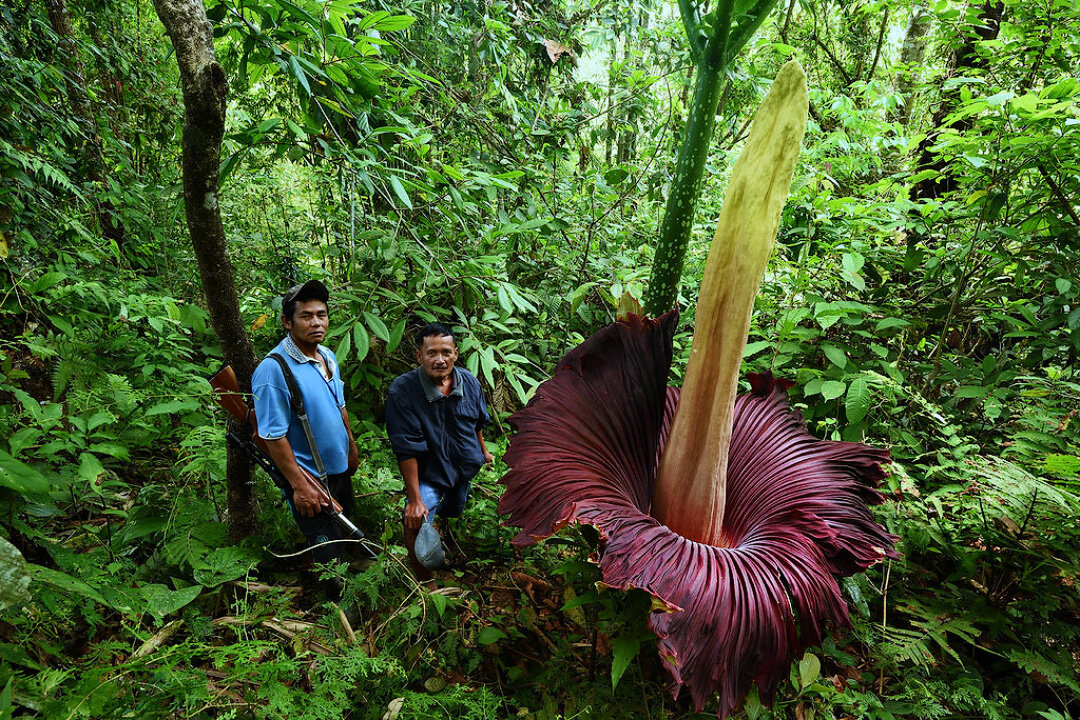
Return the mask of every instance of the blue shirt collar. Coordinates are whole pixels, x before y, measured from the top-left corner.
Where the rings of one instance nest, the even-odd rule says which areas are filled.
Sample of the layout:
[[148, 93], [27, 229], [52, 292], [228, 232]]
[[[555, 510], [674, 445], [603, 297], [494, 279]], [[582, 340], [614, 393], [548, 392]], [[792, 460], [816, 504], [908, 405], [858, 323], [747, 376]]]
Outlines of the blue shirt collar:
[[[416, 370], [421, 386], [424, 390], [427, 401], [432, 402], [445, 397], [424, 370], [422, 366], [416, 368]], [[454, 367], [451, 374], [452, 380], [452, 389], [449, 396], [454, 396], [463, 397], [463, 390], [458, 373], [458, 369]]]

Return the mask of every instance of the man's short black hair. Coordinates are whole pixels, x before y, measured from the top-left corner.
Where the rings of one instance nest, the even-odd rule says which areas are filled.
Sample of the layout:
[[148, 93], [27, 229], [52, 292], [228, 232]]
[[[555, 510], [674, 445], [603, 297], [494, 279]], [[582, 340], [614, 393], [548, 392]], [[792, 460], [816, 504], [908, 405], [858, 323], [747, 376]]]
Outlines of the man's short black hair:
[[440, 323], [429, 323], [421, 329], [417, 337], [417, 346], [422, 347], [424, 342], [424, 338], [429, 337], [442, 337], [449, 336], [456, 346], [456, 337], [450, 326]]
[[313, 279], [291, 288], [283, 295], [282, 308], [282, 317], [291, 322], [294, 316], [296, 304], [303, 301], [320, 299], [324, 304], [328, 304], [329, 296], [328, 289], [321, 281]]

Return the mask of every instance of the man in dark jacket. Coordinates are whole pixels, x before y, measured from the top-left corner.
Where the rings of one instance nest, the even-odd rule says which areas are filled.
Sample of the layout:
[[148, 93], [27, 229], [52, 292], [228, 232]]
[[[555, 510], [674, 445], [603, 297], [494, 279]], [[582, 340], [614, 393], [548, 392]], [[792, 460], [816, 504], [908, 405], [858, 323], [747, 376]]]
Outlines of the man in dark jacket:
[[464, 509], [472, 479], [483, 465], [494, 460], [484, 441], [482, 428], [489, 420], [482, 390], [478, 380], [464, 368], [455, 367], [458, 352], [453, 331], [447, 325], [432, 323], [421, 329], [416, 356], [419, 367], [398, 377], [391, 386], [386, 403], [387, 431], [404, 480], [407, 502], [404, 513], [405, 541], [412, 567], [418, 579], [433, 588], [432, 573], [418, 563], [414, 550], [416, 536], [423, 522], [433, 522], [436, 515], [446, 518], [458, 517]]

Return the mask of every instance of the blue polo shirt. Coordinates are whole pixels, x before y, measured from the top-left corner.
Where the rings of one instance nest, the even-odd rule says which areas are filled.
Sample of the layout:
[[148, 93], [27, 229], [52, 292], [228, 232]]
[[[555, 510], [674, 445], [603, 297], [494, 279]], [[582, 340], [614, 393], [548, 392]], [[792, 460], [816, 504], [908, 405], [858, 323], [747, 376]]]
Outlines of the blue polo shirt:
[[[332, 474], [347, 472], [349, 443], [341, 412], [344, 403], [344, 388], [334, 353], [323, 346], [318, 347], [330, 372], [330, 379], [325, 378], [317, 361], [302, 354], [290, 337], [286, 338], [271, 351], [285, 357], [302, 395], [311, 428], [327, 473]], [[289, 391], [280, 367], [273, 359], [265, 358], [257, 367], [252, 378], [252, 390], [259, 435], [265, 439], [287, 438], [299, 465], [312, 474], [317, 474], [311, 451], [302, 428], [291, 408]]]
[[386, 403], [386, 427], [393, 450], [399, 462], [413, 458], [417, 459], [420, 483], [448, 490], [473, 478], [485, 461], [476, 435], [489, 421], [483, 394], [479, 381], [464, 368], [455, 367], [453, 371], [453, 389], [447, 397], [442, 394], [421, 367], [397, 377], [391, 386]]

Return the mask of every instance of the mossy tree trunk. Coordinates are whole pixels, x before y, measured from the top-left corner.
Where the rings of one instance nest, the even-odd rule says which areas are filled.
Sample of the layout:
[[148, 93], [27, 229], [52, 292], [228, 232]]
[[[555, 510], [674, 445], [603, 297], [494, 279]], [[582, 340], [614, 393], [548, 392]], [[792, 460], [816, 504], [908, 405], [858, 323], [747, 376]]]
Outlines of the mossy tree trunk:
[[[955, 170], [946, 154], [939, 154], [937, 146], [946, 127], [951, 132], [961, 134], [971, 129], [975, 121], [973, 117], [965, 117], [946, 123], [961, 103], [962, 93], [959, 87], [949, 90], [943, 89], [948, 86], [943, 83], [942, 96], [931, 118], [932, 128], [920, 144], [918, 150], [917, 172], [928, 170], [938, 171], [936, 175], [921, 179], [912, 186], [910, 197], [915, 202], [940, 198], [958, 188]], [[986, 0], [970, 20], [959, 27], [962, 42], [951, 55], [946, 79], [964, 76], [980, 76], [988, 70], [989, 62], [980, 52], [981, 44], [998, 38], [1006, 5], [1000, 0]], [[908, 245], [922, 239], [919, 233], [908, 233]]]
[[[227, 85], [225, 74], [214, 53], [212, 28], [207, 18], [202, 0], [154, 0], [154, 7], [173, 44], [179, 67], [185, 110], [182, 146], [184, 199], [189, 233], [197, 258], [203, 290], [214, 331], [221, 343], [225, 360], [232, 365], [242, 392], [248, 393], [255, 364], [254, 352], [241, 317], [218, 199], [221, 144], [224, 132]], [[251, 468], [245, 455], [230, 446], [227, 469], [229, 535], [235, 540], [251, 534], [256, 528], [250, 482]]]

